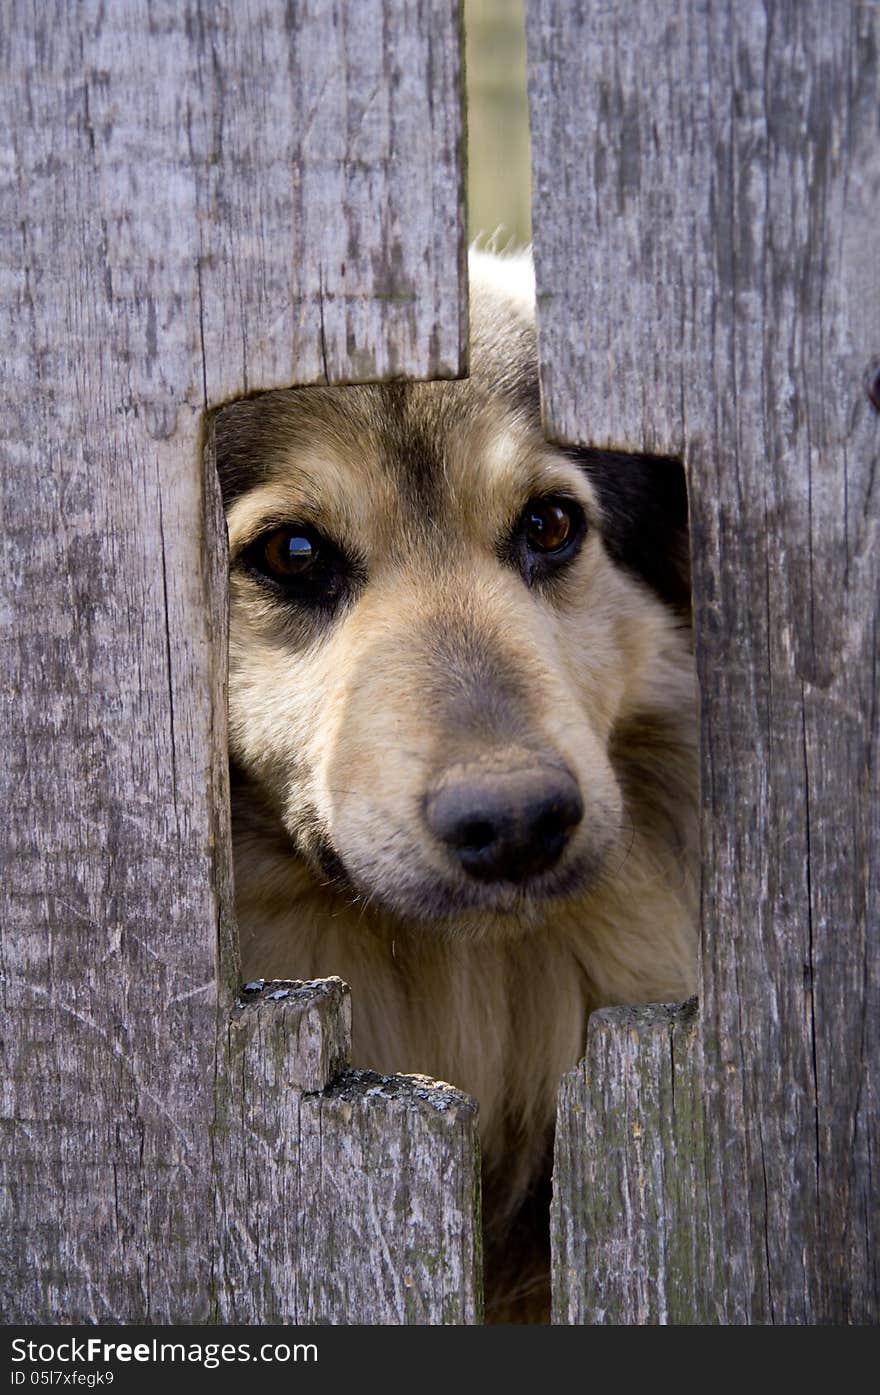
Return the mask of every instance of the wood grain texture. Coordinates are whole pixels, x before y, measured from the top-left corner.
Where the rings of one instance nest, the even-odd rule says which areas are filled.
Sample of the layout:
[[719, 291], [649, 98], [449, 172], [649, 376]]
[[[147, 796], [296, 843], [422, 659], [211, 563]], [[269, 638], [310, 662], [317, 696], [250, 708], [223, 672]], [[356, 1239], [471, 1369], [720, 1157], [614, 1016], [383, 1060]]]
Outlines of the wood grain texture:
[[701, 1049], [706, 1128], [708, 1241], [723, 1262], [713, 1315], [726, 1322], [873, 1322], [880, 1316], [879, 1060], [880, 1036], [877, 606], [880, 597], [877, 476], [880, 419], [865, 390], [865, 368], [877, 356], [880, 328], [879, 11], [872, 5], [685, 0], [663, 7], [529, 0], [535, 178], [534, 220], [545, 409], [551, 434], [596, 445], [684, 454], [689, 472], [698, 660], [702, 699], [703, 907]]
[[[301, 383], [460, 375], [466, 338], [461, 207], [462, 122], [456, 4], [421, 0], [363, 0], [356, 6], [319, 0], [250, 0], [243, 4], [128, 3], [104, 7], [91, 0], [72, 17], [45, 9], [37, 39], [53, 34], [49, 52], [66, 65], [67, 109], [50, 115], [79, 127], [99, 235], [127, 339], [158, 391], [157, 413], [174, 409], [161, 388], [198, 389], [214, 404], [249, 391]], [[72, 51], [64, 61], [59, 45], [69, 23]], [[34, 62], [25, 50], [14, 61]]]
[[[342, 5], [87, 3], [5, 7], [2, 42], [0, 329], [6, 353], [1, 388], [0, 720], [5, 841], [0, 976], [4, 1015], [0, 1093], [0, 1311], [6, 1322], [202, 1322], [226, 1310], [220, 1263], [240, 1223], [222, 1197], [239, 1196], [220, 1132], [246, 1146], [278, 1121], [276, 1097], [325, 1082], [344, 1056], [345, 1006], [337, 988], [318, 991], [302, 1012], [283, 999], [248, 1009], [248, 1028], [234, 1022], [237, 970], [230, 884], [225, 699], [226, 571], [219, 489], [203, 450], [205, 408], [233, 393], [328, 376], [457, 371], [461, 330], [455, 6]], [[474, 1195], [472, 1140], [461, 1177], [427, 1171], [438, 1191], [421, 1215], [390, 1164], [382, 1184], [397, 1208], [395, 1237], [417, 1235], [422, 1251], [449, 1244], [442, 1196]], [[357, 1149], [338, 1123], [339, 1171], [325, 1148], [323, 1182], [299, 1176], [330, 1209], [362, 1184], [348, 1173]], [[349, 1294], [373, 1292], [372, 1257], [354, 1247], [337, 1252]], [[260, 1157], [266, 1206], [289, 1184], [278, 1158]], [[443, 1320], [446, 1279], [423, 1293], [421, 1320]], [[250, 1072], [238, 1083], [238, 1123], [229, 1121], [229, 1086], [246, 1039]], [[327, 170], [337, 170], [333, 228], [320, 236]], [[344, 283], [320, 259], [341, 236], [348, 251]], [[399, 1136], [398, 1105], [375, 1103], [369, 1130], [385, 1108]], [[290, 1139], [283, 1158], [314, 1164]], [[251, 1302], [252, 1321], [261, 1320], [262, 1279]]]
[[[462, 209], [464, 127], [457, 0], [291, 0], [252, 0], [194, 9], [198, 45], [190, 44], [180, 90], [199, 94], [176, 112], [179, 137], [203, 168], [194, 193], [202, 247], [199, 291], [209, 373], [207, 393], [214, 403], [249, 390], [309, 382], [363, 381], [402, 377], [458, 377], [466, 368], [465, 230]], [[166, 20], [183, 37], [186, 21], [176, 4], [165, 4]], [[175, 38], [162, 37], [165, 61]]]
[[324, 1092], [291, 1091], [266, 1065], [265, 1039], [250, 1030], [253, 1017], [244, 1022], [245, 1038], [231, 1053], [225, 1093], [230, 1128], [219, 1127], [214, 1138], [226, 1183], [217, 1195], [219, 1232], [223, 1236], [218, 1262], [218, 1320], [230, 1323], [476, 1323], [482, 1320], [479, 1213], [479, 1155], [474, 1102], [458, 1091], [419, 1076], [385, 1077], [362, 1071], [341, 1072]]
[[554, 1193], [551, 1222], [554, 1255], [553, 1322], [567, 1324], [661, 1324], [704, 1320], [712, 1284], [706, 1225], [703, 1124], [697, 1061], [697, 1005], [696, 998], [683, 1005], [606, 1009], [591, 1015], [585, 1061], [562, 1080], [554, 1162]]
[[337, 977], [302, 982], [297, 980], [257, 980], [244, 985], [241, 996], [231, 1012], [227, 1036], [227, 1052], [232, 1060], [248, 1055], [248, 1076], [260, 1079], [260, 1088], [268, 1092], [296, 1090], [314, 1092], [323, 1090], [350, 1062], [351, 1038], [351, 1014], [350, 989]]
[[[710, 342], [713, 304], [708, 295], [712, 253], [712, 147], [709, 116], [709, 1], [673, 0], [652, 7], [646, 0], [624, 5], [608, 0], [566, 5], [563, 0], [526, 0], [533, 163], [533, 215], [543, 407], [547, 434], [554, 439], [622, 450], [681, 455], [691, 435], [694, 404], [703, 404], [704, 356]], [[714, 55], [719, 68], [726, 55]]]

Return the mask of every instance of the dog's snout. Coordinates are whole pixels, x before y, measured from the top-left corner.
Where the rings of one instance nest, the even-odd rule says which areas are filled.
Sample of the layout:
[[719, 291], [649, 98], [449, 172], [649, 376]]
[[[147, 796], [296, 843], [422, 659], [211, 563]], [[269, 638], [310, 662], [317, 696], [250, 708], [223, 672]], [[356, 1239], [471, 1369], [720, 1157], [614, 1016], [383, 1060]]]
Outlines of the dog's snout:
[[584, 807], [578, 784], [568, 771], [557, 767], [540, 766], [528, 769], [488, 774], [477, 769], [462, 769], [452, 778], [447, 774], [427, 796], [426, 819], [432, 834], [450, 850], [466, 873], [477, 880], [519, 882], [551, 868], [558, 861], [572, 833], [583, 817]]

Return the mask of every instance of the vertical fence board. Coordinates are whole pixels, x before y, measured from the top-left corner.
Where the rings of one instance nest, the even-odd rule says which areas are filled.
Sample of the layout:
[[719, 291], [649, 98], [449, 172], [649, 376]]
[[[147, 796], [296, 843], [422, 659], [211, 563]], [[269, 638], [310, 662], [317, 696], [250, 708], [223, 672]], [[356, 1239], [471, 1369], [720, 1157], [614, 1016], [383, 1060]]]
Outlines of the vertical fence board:
[[[482, 1321], [481, 1294], [473, 1279], [480, 1263], [479, 1200], [479, 1159], [474, 1102], [456, 1090], [418, 1076], [385, 1076], [354, 1070], [338, 1078], [324, 1094], [303, 1096], [300, 1106], [301, 1145], [310, 1165], [302, 1167], [304, 1248], [314, 1261], [296, 1270], [298, 1307], [320, 1319], [373, 1324], [394, 1322], [472, 1324]], [[339, 1178], [346, 1179], [347, 1190], [340, 1195]]]
[[457, 3], [422, 0], [297, 0], [289, 6], [255, 0], [248, 4], [200, 7], [196, 70], [205, 101], [195, 114], [187, 109], [186, 128], [206, 171], [198, 187], [203, 318], [210, 400], [216, 402], [249, 390], [299, 383], [361, 381], [394, 377], [457, 377], [466, 368], [466, 298], [455, 293], [465, 274], [466, 243], [460, 186], [464, 155]]
[[703, 609], [699, 656], [704, 706], [704, 917], [703, 1000], [712, 1224], [722, 1252], [737, 1256], [722, 1309], [726, 1319], [781, 1322], [877, 1321], [880, 1199], [873, 1173], [880, 1135], [880, 1042], [877, 638], [880, 562], [876, 481], [880, 420], [864, 393], [864, 372], [880, 341], [880, 145], [878, 139], [880, 16], [876, 7], [785, 4], [742, 17], [714, 16], [709, 51], [730, 53], [725, 78], [746, 109], [719, 103], [713, 187], [726, 195], [713, 220], [716, 302], [729, 307], [717, 320], [712, 350], [715, 427], [693, 451], [696, 588]]
[[214, 1136], [215, 1153], [222, 1155], [216, 1201], [222, 1245], [217, 1267], [218, 1317], [228, 1323], [303, 1321], [326, 1323], [473, 1322], [480, 1321], [479, 1238], [474, 1192], [480, 1174], [474, 1102], [458, 1091], [417, 1076], [382, 1077], [370, 1072], [347, 1070], [351, 1017], [347, 988], [337, 979], [306, 983], [271, 983], [248, 993], [228, 1023], [225, 1072]]
[[[702, 693], [703, 925], [700, 1055], [705, 1127], [708, 1240], [714, 1288], [703, 1317], [762, 1323], [878, 1320], [878, 1051], [880, 1047], [878, 944], [877, 464], [880, 420], [865, 391], [865, 370], [880, 350], [880, 145], [878, 134], [880, 16], [873, 6], [683, 0], [667, 7], [530, 0], [531, 100], [535, 170], [534, 222], [545, 413], [551, 434], [595, 445], [684, 454], [689, 471], [698, 665]], [[620, 1046], [617, 1107], [625, 1111], [632, 1071], [652, 1070], [648, 1048], [640, 1065], [628, 1064]], [[607, 1281], [590, 1270], [584, 1310], [605, 1307]]]
[[703, 1125], [696, 1057], [697, 1035], [696, 999], [678, 1007], [655, 1006], [601, 1010], [590, 1017], [586, 1060], [563, 1080], [555, 1157], [551, 1232], [557, 1261], [553, 1278], [555, 1321], [576, 1324], [631, 1324], [688, 1322], [705, 1313], [712, 1288], [711, 1260], [706, 1230]]
[[[7, 1321], [206, 1321], [224, 1315], [253, 1280], [247, 1320], [310, 1318], [315, 1307], [288, 1304], [290, 1241], [266, 1226], [263, 1239], [275, 1249], [268, 1279], [227, 1256], [254, 1252], [241, 1158], [272, 1123], [287, 1127], [319, 1075], [344, 1061], [344, 1007], [316, 988], [304, 1022], [279, 999], [273, 1028], [251, 1014], [250, 1069], [228, 1110], [240, 1054], [231, 1053], [235, 953], [229, 880], [225, 710], [225, 564], [217, 483], [203, 457], [204, 409], [235, 393], [294, 381], [462, 370], [459, 64], [455, 5], [295, 5], [88, 4], [8, 7], [4, 18], [0, 203], [7, 233], [0, 263], [0, 316], [6, 359], [2, 385], [2, 781], [6, 844], [2, 899], [1, 1311]], [[478, 1282], [469, 1214], [460, 1199], [474, 1191], [472, 1117], [461, 1103], [456, 1159], [441, 1177], [430, 1157], [422, 1173], [437, 1246], [459, 1217], [458, 1270], [414, 1305], [385, 1306], [386, 1320], [442, 1321], [449, 1307], [473, 1316]], [[336, 1128], [338, 1160], [325, 1148], [322, 1187], [312, 1177], [312, 1153], [290, 1136], [276, 1158], [255, 1161], [264, 1199], [310, 1185], [329, 1214], [355, 1183], [342, 1141], [363, 1126], [357, 1109]], [[413, 1169], [403, 1150], [380, 1184], [398, 1210], [396, 1236], [424, 1237], [425, 1221], [406, 1200]], [[374, 1273], [353, 1245], [344, 1257], [347, 1294], [366, 1309]], [[327, 1253], [304, 1242], [296, 1263], [325, 1262]], [[388, 1100], [389, 1130], [399, 1132], [398, 1106]], [[318, 196], [333, 183], [333, 210]]]
[[706, 5], [683, 0], [656, 5], [598, 0], [570, 6], [559, 0], [526, 0], [533, 163], [533, 211], [543, 411], [548, 435], [554, 439], [616, 449], [680, 455], [692, 429], [694, 401], [699, 405], [713, 305], [706, 295], [711, 254], [709, 96]]

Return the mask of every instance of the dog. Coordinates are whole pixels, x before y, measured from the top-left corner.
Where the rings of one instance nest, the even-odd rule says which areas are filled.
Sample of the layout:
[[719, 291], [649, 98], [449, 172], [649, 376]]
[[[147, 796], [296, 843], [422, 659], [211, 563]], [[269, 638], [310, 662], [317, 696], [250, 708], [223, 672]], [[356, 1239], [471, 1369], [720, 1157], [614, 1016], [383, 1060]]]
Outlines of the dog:
[[483, 1163], [487, 1320], [544, 1321], [548, 1312], [548, 1194], [559, 1079], [583, 1056], [587, 1015], [598, 1006], [682, 999], [695, 991], [698, 857], [696, 694], [691, 624], [686, 483], [679, 461], [553, 447], [542, 435], [530, 257], [471, 253], [470, 264], [470, 377], [461, 381], [277, 390], [234, 405], [217, 416], [214, 439], [230, 547], [229, 717], [236, 894], [243, 972], [250, 978], [342, 976], [354, 991], [354, 1064], [383, 1072], [414, 1071], [455, 1083], [479, 1101]]

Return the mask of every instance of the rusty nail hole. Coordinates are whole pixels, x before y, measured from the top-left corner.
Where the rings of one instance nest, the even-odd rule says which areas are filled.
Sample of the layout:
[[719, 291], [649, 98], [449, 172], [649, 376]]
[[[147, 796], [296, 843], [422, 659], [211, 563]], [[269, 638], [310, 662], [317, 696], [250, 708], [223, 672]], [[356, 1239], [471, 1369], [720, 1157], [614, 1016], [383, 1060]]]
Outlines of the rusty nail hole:
[[869, 362], [865, 375], [865, 386], [868, 397], [875, 409], [880, 413], [880, 357], [875, 357]]

